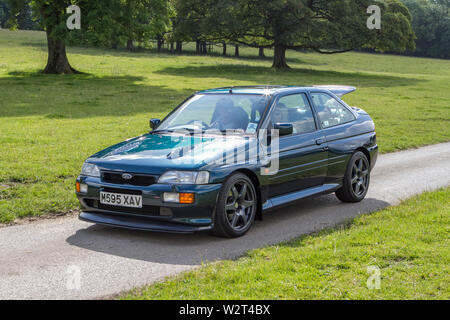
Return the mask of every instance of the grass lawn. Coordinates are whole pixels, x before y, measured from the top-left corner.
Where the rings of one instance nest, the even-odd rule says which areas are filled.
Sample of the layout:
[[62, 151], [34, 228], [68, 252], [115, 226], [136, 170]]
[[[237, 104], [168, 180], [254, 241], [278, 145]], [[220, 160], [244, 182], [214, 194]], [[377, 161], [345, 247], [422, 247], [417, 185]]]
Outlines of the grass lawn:
[[[450, 187], [439, 191], [426, 193], [406, 201], [399, 206], [391, 207], [370, 215], [364, 215], [345, 225], [314, 235], [306, 236], [289, 242], [251, 251], [237, 260], [212, 263], [195, 270], [139, 290], [123, 295], [121, 299], [450, 299], [450, 202]], [[369, 289], [367, 283], [377, 285], [368, 278], [376, 274], [367, 267], [379, 268], [380, 276], [379, 289]]]
[[123, 51], [86, 48], [68, 48], [69, 60], [74, 67], [88, 74], [65, 76], [39, 74], [47, 59], [45, 36], [44, 32], [0, 30], [0, 223], [8, 223], [19, 217], [65, 212], [79, 207], [74, 194], [74, 181], [86, 157], [105, 147], [148, 131], [148, 118], [161, 117], [196, 90], [229, 85], [268, 84], [304, 85], [311, 84], [342, 84], [358, 86], [358, 91], [345, 98], [349, 103], [366, 109], [375, 119], [381, 152], [388, 152], [450, 140], [449, 122], [450, 118], [450, 61], [443, 60], [351, 53], [336, 55], [325, 55], [288, 52], [288, 62], [293, 70], [278, 72], [271, 69], [271, 53], [267, 50], [268, 59], [258, 60], [256, 49], [242, 49], [240, 59], [215, 56], [201, 57], [190, 54], [178, 56], [148, 52], [130, 53]]

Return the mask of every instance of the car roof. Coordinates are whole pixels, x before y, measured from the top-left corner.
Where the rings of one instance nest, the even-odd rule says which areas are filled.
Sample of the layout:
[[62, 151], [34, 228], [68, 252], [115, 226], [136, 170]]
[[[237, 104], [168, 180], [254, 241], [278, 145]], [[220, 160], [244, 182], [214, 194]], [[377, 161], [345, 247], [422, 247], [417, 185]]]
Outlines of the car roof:
[[356, 88], [347, 86], [333, 85], [302, 86], [293, 86], [271, 85], [259, 85], [255, 86], [236, 86], [224, 87], [212, 89], [205, 90], [197, 92], [197, 94], [252, 94], [277, 95], [283, 93], [308, 91], [312, 90], [317, 91], [331, 92], [335, 94], [340, 97], [344, 95], [355, 91]]
[[308, 87], [292, 86], [287, 86], [265, 85], [259, 85], [257, 86], [236, 86], [224, 87], [212, 89], [204, 90], [197, 92], [197, 94], [222, 94], [226, 93], [241, 94], [260, 94], [271, 95], [276, 94], [287, 91], [305, 89]]

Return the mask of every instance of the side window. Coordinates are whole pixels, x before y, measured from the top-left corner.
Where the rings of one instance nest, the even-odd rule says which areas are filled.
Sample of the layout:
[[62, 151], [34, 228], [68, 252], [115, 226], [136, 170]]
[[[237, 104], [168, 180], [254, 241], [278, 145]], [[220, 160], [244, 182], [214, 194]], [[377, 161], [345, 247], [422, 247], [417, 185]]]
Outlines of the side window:
[[298, 134], [316, 131], [316, 128], [314, 118], [310, 105], [305, 94], [296, 94], [292, 95], [281, 97], [272, 111], [271, 118], [272, 123], [288, 123], [293, 124], [294, 134]]
[[326, 93], [311, 93], [312, 99], [317, 111], [321, 124], [324, 129], [346, 123], [354, 120], [355, 118], [353, 114], [345, 107], [334, 98]]

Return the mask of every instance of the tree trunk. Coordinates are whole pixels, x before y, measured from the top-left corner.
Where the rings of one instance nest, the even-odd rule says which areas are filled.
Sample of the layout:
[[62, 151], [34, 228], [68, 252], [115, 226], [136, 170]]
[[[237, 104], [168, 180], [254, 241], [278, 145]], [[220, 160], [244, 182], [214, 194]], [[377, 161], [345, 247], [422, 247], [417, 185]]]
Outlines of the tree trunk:
[[173, 53], [174, 51], [174, 42], [170, 42], [170, 52]]
[[200, 40], [196, 40], [196, 54], [200, 54], [201, 52]]
[[127, 39], [126, 49], [131, 52], [134, 52], [135, 50], [133, 43], [133, 40], [129, 39], [128, 41]]
[[265, 58], [264, 49], [263, 47], [259, 47], [259, 57], [261, 58]]
[[285, 47], [281, 45], [275, 45], [274, 50], [274, 58], [272, 67], [278, 69], [289, 69], [289, 67], [286, 62], [286, 58], [285, 55], [286, 51], [286, 47]]
[[205, 41], [202, 41], [201, 44], [201, 54], [202, 54], [206, 55], [207, 53], [207, 45]]
[[227, 56], [227, 45], [224, 41], [223, 44], [223, 51], [222, 55], [225, 56]]
[[164, 41], [162, 37], [160, 36], [158, 36], [157, 39], [157, 51], [158, 53], [161, 52], [163, 44], [164, 44]]
[[182, 51], [182, 41], [176, 41], [176, 53], [181, 53]]
[[115, 32], [113, 32], [113, 34], [111, 36], [111, 48], [113, 49], [117, 49], [118, 47], [118, 38]]
[[47, 35], [48, 53], [48, 57], [47, 64], [43, 72], [47, 74], [72, 74], [81, 73], [71, 67], [67, 57], [66, 52], [65, 43], [63, 39], [56, 39], [51, 36], [51, 30], [47, 29], [46, 33]]
[[239, 57], [239, 45], [235, 45], [235, 57]]

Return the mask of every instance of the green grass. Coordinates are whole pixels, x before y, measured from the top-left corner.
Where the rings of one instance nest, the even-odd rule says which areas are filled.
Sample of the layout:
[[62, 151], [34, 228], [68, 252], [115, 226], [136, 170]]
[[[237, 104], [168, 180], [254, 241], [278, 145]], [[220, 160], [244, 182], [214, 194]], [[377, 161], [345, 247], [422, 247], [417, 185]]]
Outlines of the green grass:
[[178, 56], [148, 52], [133, 53], [93, 48], [67, 48], [72, 66], [88, 74], [65, 76], [39, 74], [47, 59], [45, 34], [41, 32], [0, 30], [0, 223], [7, 223], [17, 218], [71, 210], [79, 207], [73, 192], [73, 184], [83, 162], [88, 156], [109, 145], [148, 131], [148, 118], [162, 117], [193, 91], [227, 85], [268, 84], [300, 85], [305, 84], [344, 84], [357, 86], [359, 91], [346, 97], [349, 104], [366, 109], [375, 119], [381, 152], [388, 152], [450, 140], [449, 122], [450, 116], [450, 61], [354, 53], [335, 55], [323, 55], [288, 52], [288, 62], [293, 70], [280, 72], [271, 69], [271, 53], [267, 50], [268, 59], [256, 59], [256, 49], [241, 49], [241, 59], [216, 56], [200, 57], [190, 54]]
[[[208, 264], [198, 269], [150, 286], [121, 296], [122, 299], [450, 299], [450, 243], [449, 239], [450, 227], [450, 187], [439, 191], [426, 193], [406, 201], [395, 207], [391, 207], [370, 215], [366, 215], [356, 218], [352, 223], [314, 235], [310, 235], [286, 243], [253, 250], [235, 261], [225, 261]], [[377, 267], [380, 271], [380, 289], [368, 289], [367, 282], [373, 273], [367, 267]]]

